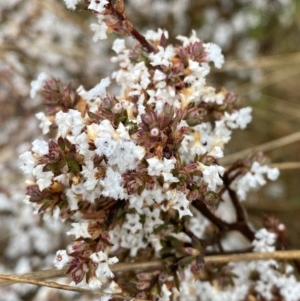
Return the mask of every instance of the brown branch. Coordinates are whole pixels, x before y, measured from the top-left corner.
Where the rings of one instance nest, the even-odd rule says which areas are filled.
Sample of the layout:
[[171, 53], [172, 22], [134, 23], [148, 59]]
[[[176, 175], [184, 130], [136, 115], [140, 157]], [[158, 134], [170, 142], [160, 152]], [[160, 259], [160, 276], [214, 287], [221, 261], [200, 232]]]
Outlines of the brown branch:
[[[106, 296], [111, 295], [100, 291], [91, 290], [67, 285], [60, 284], [55, 282], [47, 282], [30, 278], [27, 278], [23, 276], [13, 275], [8, 275], [0, 274], [0, 279], [5, 280], [7, 280], [14, 283], [23, 283], [36, 285], [41, 286], [62, 290], [84, 293], [100, 296]], [[114, 299], [121, 300], [128, 300], [141, 301], [147, 301], [149, 300], [139, 299], [135, 298], [125, 297], [119, 294], [111, 294]]]
[[[236, 262], [245, 261], [268, 260], [272, 259], [277, 260], [285, 260], [300, 259], [300, 250], [291, 250], [287, 251], [279, 251], [264, 253], [247, 253], [233, 254], [205, 256], [205, 263], [207, 264]], [[48, 270], [24, 274], [27, 276], [21, 275], [8, 275], [0, 274], [0, 279], [5, 280], [0, 282], [7, 284], [16, 283], [25, 283], [67, 290], [88, 293], [99, 295], [103, 295], [104, 293], [95, 291], [91, 291], [66, 285], [62, 285], [54, 282], [46, 282], [33, 279], [37, 274], [43, 277], [47, 275], [49, 277], [61, 277], [65, 276], [66, 269], [60, 270], [50, 269]], [[148, 262], [140, 263], [122, 263], [111, 266], [111, 270], [114, 272], [120, 272], [138, 270], [144, 270], [159, 269], [164, 266], [164, 262], [161, 259]], [[135, 301], [142, 301], [139, 299], [135, 299]], [[122, 297], [124, 300], [129, 300], [123, 297]], [[115, 296], [119, 297], [121, 296], [117, 295]]]
[[249, 148], [235, 153], [227, 156], [218, 160], [221, 165], [227, 165], [231, 164], [237, 160], [242, 159], [250, 155], [261, 151], [262, 152], [270, 151], [271, 150], [296, 142], [300, 140], [300, 132], [297, 132], [292, 134], [266, 143]]
[[254, 232], [250, 227], [248, 224], [246, 216], [244, 209], [239, 201], [235, 191], [233, 191], [230, 187], [231, 182], [232, 182], [229, 178], [229, 173], [225, 173], [223, 178], [223, 182], [225, 187], [228, 192], [233, 205], [234, 206], [237, 218], [237, 222], [236, 222], [234, 227], [238, 230], [251, 241], [253, 241], [255, 233]]
[[217, 226], [220, 231], [225, 231], [226, 233], [229, 229], [229, 227], [230, 225], [219, 218], [213, 214], [202, 200], [198, 199], [191, 204], [209, 220], [215, 225]]
[[110, 3], [106, 5], [110, 8], [113, 14], [120, 22], [126, 31], [142, 45], [142, 47], [146, 49], [149, 53], [156, 52], [157, 50], [153, 45], [146, 40], [146, 39], [136, 28], [127, 18], [124, 13], [121, 13], [116, 10], [110, 2]]

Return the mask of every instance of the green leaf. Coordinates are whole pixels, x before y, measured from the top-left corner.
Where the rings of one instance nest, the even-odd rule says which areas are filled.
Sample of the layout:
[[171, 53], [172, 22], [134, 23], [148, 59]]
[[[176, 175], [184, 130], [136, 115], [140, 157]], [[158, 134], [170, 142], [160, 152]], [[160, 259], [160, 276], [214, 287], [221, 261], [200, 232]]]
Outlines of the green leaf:
[[195, 258], [195, 256], [187, 256], [183, 258], [178, 261], [177, 264], [179, 266], [185, 266], [191, 263]]

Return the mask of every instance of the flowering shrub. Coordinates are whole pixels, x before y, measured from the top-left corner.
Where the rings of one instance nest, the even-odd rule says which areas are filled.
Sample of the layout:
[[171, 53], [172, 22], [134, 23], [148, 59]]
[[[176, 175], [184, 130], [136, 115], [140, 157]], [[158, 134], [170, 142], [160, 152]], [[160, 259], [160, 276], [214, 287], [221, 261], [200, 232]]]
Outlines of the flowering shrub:
[[[217, 44], [201, 42], [194, 31], [190, 37], [178, 36], [178, 45], [168, 44], [168, 32], [164, 30], [149, 31], [143, 36], [126, 17], [123, 1], [87, 1], [87, 9], [95, 14], [98, 22], [91, 25], [95, 41], [106, 38], [107, 31], [133, 37], [138, 42], [127, 49], [124, 39], [115, 39], [112, 48], [116, 55], [111, 60], [120, 68], [87, 92], [82, 86], [75, 90], [70, 83], [65, 86], [62, 82], [43, 73], [32, 83], [31, 97], [41, 90], [45, 99], [46, 110], [37, 114], [43, 134], [50, 134], [53, 138], [47, 141], [38, 139], [32, 143], [32, 149], [22, 155], [24, 174], [34, 175], [34, 181], [27, 180], [27, 197], [40, 213], [65, 221], [71, 221], [72, 228], [66, 233], [74, 238], [70, 247], [57, 252], [53, 265], [71, 275], [74, 285], [94, 290], [101, 289], [109, 295], [102, 300], [113, 299], [115, 293], [127, 300], [133, 297], [152, 300], [242, 300], [254, 298], [264, 300], [298, 300], [300, 286], [291, 274], [292, 268], [289, 264], [281, 266], [272, 260], [261, 263], [230, 263], [225, 265], [205, 264], [205, 257], [209, 255], [250, 251], [257, 252], [268, 252], [285, 247], [284, 226], [274, 219], [265, 219], [264, 227], [256, 232], [249, 224], [240, 202], [244, 200], [249, 190], [266, 184], [265, 178], [276, 180], [279, 170], [266, 166], [264, 157], [259, 154], [225, 167], [218, 163], [234, 129], [244, 129], [251, 120], [251, 108], [242, 106], [241, 98], [224, 88], [217, 90], [206, 83], [212, 64], [219, 69], [225, 61]], [[129, 271], [112, 273], [111, 266], [118, 262], [137, 263], [149, 262], [160, 259], [162, 263], [159, 268], [136, 273]], [[80, 0], [65, 0], [68, 9], [75, 9]], [[111, 81], [119, 87], [118, 91]]]

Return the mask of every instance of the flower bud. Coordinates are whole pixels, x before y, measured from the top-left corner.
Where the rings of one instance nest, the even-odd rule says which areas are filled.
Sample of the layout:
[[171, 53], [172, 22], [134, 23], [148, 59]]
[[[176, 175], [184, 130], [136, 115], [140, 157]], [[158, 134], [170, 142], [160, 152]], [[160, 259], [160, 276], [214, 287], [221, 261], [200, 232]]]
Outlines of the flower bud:
[[116, 103], [112, 109], [112, 111], [114, 114], [118, 114], [122, 112], [123, 108], [122, 104], [118, 103], [117, 104]]
[[151, 129], [150, 134], [152, 137], [156, 137], [159, 136], [160, 131], [159, 130], [156, 126], [155, 128]]

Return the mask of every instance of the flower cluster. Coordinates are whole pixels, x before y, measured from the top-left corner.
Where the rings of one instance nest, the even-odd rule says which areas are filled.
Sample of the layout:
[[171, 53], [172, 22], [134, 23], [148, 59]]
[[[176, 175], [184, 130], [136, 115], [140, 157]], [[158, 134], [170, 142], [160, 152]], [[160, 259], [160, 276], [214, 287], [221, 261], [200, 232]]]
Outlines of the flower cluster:
[[[222, 252], [231, 231], [239, 231], [252, 245], [250, 250], [263, 252], [272, 250], [279, 235], [263, 230], [256, 233], [248, 224], [238, 198], [244, 199], [250, 189], [265, 184], [264, 174], [273, 181], [278, 177], [278, 170], [263, 165], [254, 158], [241, 161], [227, 168], [218, 164], [218, 159], [222, 158], [224, 147], [230, 140], [232, 131], [237, 128], [244, 129], [251, 120], [251, 108], [243, 108], [239, 97], [223, 88], [218, 90], [206, 83], [212, 64], [218, 69], [225, 62], [220, 48], [212, 43], [203, 43], [193, 31], [190, 37], [178, 36], [178, 45], [168, 44], [168, 32], [164, 30], [148, 31], [143, 37], [126, 18], [123, 1], [117, 1], [113, 7], [110, 0], [88, 1], [87, 9], [95, 13], [99, 23], [91, 26], [96, 40], [104, 38], [108, 30], [135, 37], [138, 43], [127, 49], [125, 40], [117, 38], [111, 47], [116, 54], [111, 60], [119, 65], [119, 69], [87, 92], [82, 86], [75, 91], [70, 84], [65, 87], [60, 80], [42, 74], [32, 85], [32, 96], [41, 88], [46, 103], [46, 112], [37, 115], [44, 134], [56, 132], [55, 137], [47, 141], [37, 139], [32, 144], [32, 149], [20, 156], [24, 163], [21, 169], [27, 174], [34, 175], [34, 181], [27, 181], [27, 195], [30, 202], [34, 203], [40, 213], [53, 215], [64, 221], [71, 221], [72, 229], [66, 233], [74, 238], [70, 250], [58, 250], [54, 263], [59, 270], [66, 266], [76, 285], [97, 289], [112, 285], [125, 296], [129, 295], [156, 300], [170, 300], [178, 294], [179, 280], [183, 280], [180, 291], [183, 298], [187, 293], [191, 275], [200, 280], [201, 291], [211, 289], [210, 281], [216, 281], [218, 288], [226, 290], [233, 282], [233, 269], [239, 276], [239, 281], [243, 280], [243, 273], [238, 271], [238, 267], [228, 265], [224, 268], [206, 267], [202, 275], [204, 254]], [[114, 275], [109, 266], [119, 262], [138, 262], [164, 258], [166, 263], [160, 270], [134, 275], [127, 273]], [[231, 223], [214, 211], [229, 196], [236, 212], [235, 220]], [[237, 301], [251, 294], [251, 286], [239, 286], [237, 281], [235, 291]], [[67, 7], [74, 10], [79, 0], [67, 0]], [[116, 94], [108, 91], [113, 89], [112, 80], [120, 88]], [[132, 287], [125, 286], [126, 280], [135, 283]], [[257, 289], [257, 293], [266, 298], [263, 291]], [[220, 301], [230, 294], [229, 288]], [[203, 294], [203, 300], [211, 300], [209, 293], [207, 299]]]

